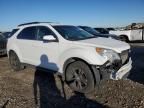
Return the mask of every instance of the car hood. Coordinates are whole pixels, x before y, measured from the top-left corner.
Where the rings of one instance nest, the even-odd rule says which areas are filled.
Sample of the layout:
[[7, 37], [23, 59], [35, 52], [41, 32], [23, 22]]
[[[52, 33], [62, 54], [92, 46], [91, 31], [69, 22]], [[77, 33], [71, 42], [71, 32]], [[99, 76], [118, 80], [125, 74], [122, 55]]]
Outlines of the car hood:
[[119, 53], [123, 52], [122, 51], [130, 49], [130, 45], [127, 43], [117, 40], [109, 38], [105, 38], [100, 37], [96, 38], [93, 38], [84, 40], [76, 41], [74, 43], [88, 46], [98, 47], [102, 48], [111, 49]]

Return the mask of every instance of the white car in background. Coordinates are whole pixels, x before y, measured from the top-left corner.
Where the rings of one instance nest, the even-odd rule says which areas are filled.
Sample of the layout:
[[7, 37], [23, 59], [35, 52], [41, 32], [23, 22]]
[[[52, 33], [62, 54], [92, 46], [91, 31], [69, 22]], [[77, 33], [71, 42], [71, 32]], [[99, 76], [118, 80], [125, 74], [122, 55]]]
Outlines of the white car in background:
[[119, 30], [109, 31], [110, 34], [114, 34], [120, 37], [121, 40], [124, 41], [128, 42], [129, 41], [144, 41], [144, 29], [138, 29], [134, 30]]
[[39, 68], [53, 70], [52, 72], [61, 73], [67, 84], [75, 91], [86, 93], [93, 91], [96, 86], [101, 80], [108, 79], [118, 80], [123, 78], [128, 75], [130, 70], [131, 70], [132, 64], [131, 58], [129, 56], [129, 51], [130, 47], [127, 43], [120, 41], [108, 38], [97, 37], [83, 30], [78, 27], [69, 25], [63, 25], [50, 23], [34, 22], [32, 23], [22, 24], [17, 27], [14, 31], [12, 36], [8, 39], [7, 50], [8, 55], [11, 66], [13, 70], [18, 71], [24, 68], [24, 64], [28, 64], [33, 65]]

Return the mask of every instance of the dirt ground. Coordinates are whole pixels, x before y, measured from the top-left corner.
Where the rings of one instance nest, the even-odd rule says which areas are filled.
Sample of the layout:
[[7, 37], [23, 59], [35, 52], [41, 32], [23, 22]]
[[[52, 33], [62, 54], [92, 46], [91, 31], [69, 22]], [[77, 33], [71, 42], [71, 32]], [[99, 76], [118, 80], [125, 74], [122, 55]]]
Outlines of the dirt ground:
[[128, 80], [114, 81], [108, 81], [102, 82], [101, 86], [93, 94], [89, 94], [85, 95], [77, 93], [72, 92], [72, 91], [58, 76], [44, 72], [35, 69], [31, 67], [19, 72], [13, 72], [10, 67], [8, 62], [8, 58], [6, 57], [1, 57], [0, 60], [0, 108], [104, 108], [144, 108], [144, 67], [143, 63], [144, 59], [144, 48], [140, 48], [136, 47], [132, 48], [131, 57], [132, 55], [133, 64], [133, 68], [130, 75]]

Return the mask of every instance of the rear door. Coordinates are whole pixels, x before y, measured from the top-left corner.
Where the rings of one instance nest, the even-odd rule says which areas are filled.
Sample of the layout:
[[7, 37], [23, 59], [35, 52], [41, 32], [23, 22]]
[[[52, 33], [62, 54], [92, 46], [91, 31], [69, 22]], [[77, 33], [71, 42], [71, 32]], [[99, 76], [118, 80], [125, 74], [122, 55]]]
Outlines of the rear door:
[[17, 37], [16, 43], [17, 43], [18, 50], [20, 53], [21, 58], [22, 56], [22, 60], [25, 64], [26, 63], [34, 65], [36, 61], [34, 58], [35, 54], [35, 50], [33, 46], [36, 40], [36, 28], [35, 26], [33, 27], [29, 27], [25, 28], [21, 31]]

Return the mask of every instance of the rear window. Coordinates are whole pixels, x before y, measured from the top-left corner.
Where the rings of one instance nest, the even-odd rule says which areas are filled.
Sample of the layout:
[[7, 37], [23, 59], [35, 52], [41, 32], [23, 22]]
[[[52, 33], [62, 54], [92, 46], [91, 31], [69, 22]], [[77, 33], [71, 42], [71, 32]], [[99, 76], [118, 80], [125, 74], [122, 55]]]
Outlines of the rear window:
[[24, 29], [23, 29], [17, 37], [17, 39], [22, 39], [35, 40], [36, 38], [36, 27], [28, 27]]

